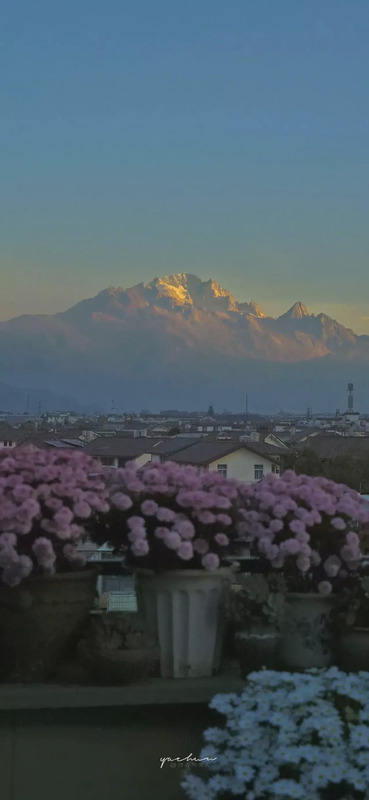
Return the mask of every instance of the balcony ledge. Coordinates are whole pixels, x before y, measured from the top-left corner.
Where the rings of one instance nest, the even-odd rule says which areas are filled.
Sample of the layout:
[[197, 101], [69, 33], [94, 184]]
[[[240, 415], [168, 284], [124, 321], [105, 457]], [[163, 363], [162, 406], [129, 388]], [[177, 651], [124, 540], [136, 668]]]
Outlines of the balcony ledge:
[[143, 682], [119, 686], [100, 686], [53, 684], [0, 684], [0, 710], [22, 710], [107, 707], [142, 706], [180, 704], [208, 704], [216, 693], [241, 692], [245, 682], [241, 679], [238, 663], [230, 662], [221, 674], [212, 677], [175, 679], [151, 678]]

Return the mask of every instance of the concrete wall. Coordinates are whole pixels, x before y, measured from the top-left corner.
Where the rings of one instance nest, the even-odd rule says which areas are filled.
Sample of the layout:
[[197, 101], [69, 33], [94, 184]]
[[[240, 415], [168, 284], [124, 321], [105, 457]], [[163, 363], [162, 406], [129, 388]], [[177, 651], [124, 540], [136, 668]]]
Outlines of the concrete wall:
[[[188, 767], [166, 765], [160, 770], [160, 757], [185, 757], [191, 754], [198, 758], [201, 747], [201, 734], [206, 727], [216, 725], [219, 718], [204, 705], [164, 706], [18, 711], [0, 711], [0, 744], [1, 800], [87, 800], [186, 800], [179, 784]], [[195, 773], [200, 774], [203, 768], [198, 766]]]

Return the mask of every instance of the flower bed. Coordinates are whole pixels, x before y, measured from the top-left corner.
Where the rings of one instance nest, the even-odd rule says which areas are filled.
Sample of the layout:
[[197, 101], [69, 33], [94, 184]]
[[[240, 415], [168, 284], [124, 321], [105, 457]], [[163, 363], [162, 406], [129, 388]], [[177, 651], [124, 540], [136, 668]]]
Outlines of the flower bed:
[[306, 800], [367, 800], [369, 788], [369, 673], [348, 676], [334, 667], [326, 671], [297, 674], [264, 670], [249, 675], [244, 690], [240, 696], [234, 694], [216, 695], [209, 706], [225, 716], [224, 727], [209, 728], [204, 734], [206, 745], [199, 757], [214, 761], [204, 761], [205, 777], [200, 777], [199, 773], [188, 776], [182, 783], [186, 796], [194, 800], [230, 800], [234, 797], [240, 797], [244, 800], [286, 800], [291, 797]]
[[216, 473], [200, 473], [196, 468], [167, 462], [138, 469], [132, 462], [121, 469], [116, 470], [109, 483], [109, 495], [110, 509], [108, 514], [100, 513], [91, 532], [94, 541], [101, 545], [107, 541], [117, 550], [125, 554], [127, 564], [160, 572], [176, 569], [200, 569], [216, 571], [222, 563], [231, 543], [238, 537], [235, 527], [240, 485], [237, 481], [224, 478]]
[[100, 478], [90, 476], [96, 468], [95, 460], [80, 452], [32, 450], [25, 448], [17, 448], [10, 454], [0, 452], [0, 579], [6, 586], [15, 587], [31, 575], [50, 575], [56, 572], [64, 572], [83, 567], [85, 560], [76, 547], [86, 535], [85, 528], [87, 521], [98, 511], [103, 513], [108, 511], [106, 486]]
[[318, 591], [323, 594], [328, 594], [340, 584], [340, 579], [358, 570], [363, 556], [360, 539], [360, 526], [369, 521], [368, 505], [355, 491], [342, 484], [337, 484], [326, 479], [299, 475], [287, 470], [280, 479], [271, 474], [260, 483], [240, 489], [240, 494], [244, 496], [244, 506], [239, 512], [241, 519], [237, 527], [238, 533], [248, 543], [253, 554], [263, 557], [269, 564], [271, 569], [283, 571], [289, 591]]

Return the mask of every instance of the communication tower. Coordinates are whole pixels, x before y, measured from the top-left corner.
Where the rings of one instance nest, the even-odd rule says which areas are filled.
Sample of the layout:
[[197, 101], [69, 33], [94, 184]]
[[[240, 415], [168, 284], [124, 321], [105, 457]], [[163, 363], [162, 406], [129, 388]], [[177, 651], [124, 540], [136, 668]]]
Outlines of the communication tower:
[[353, 411], [354, 401], [353, 394], [354, 390], [354, 386], [353, 383], [348, 383], [348, 388], [347, 386], [348, 392], [348, 411], [351, 412]]

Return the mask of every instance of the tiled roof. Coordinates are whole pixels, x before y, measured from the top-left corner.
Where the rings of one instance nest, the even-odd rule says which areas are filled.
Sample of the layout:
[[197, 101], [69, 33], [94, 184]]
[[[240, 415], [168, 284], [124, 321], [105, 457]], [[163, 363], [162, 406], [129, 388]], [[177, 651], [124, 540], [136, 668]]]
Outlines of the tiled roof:
[[[96, 457], [102, 457], [133, 458], [145, 453], [149, 453], [150, 451], [147, 446], [147, 441], [146, 437], [133, 438], [127, 437], [120, 437], [110, 436], [96, 439], [86, 445], [84, 451]], [[151, 446], [155, 440], [150, 440]]]
[[25, 431], [23, 430], [16, 429], [8, 425], [4, 425], [0, 424], [0, 441], [14, 441], [16, 442], [25, 436]]
[[199, 441], [201, 442], [196, 443], [182, 451], [173, 454], [173, 460], [180, 463], [197, 464], [208, 464], [215, 460], [238, 450], [243, 449], [271, 460], [285, 453], [285, 451], [275, 447], [261, 443], [237, 443], [217, 441], [215, 442], [204, 440]]

